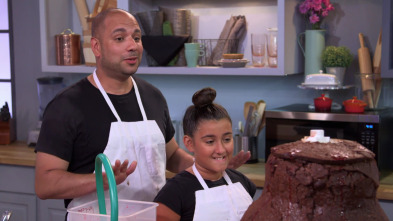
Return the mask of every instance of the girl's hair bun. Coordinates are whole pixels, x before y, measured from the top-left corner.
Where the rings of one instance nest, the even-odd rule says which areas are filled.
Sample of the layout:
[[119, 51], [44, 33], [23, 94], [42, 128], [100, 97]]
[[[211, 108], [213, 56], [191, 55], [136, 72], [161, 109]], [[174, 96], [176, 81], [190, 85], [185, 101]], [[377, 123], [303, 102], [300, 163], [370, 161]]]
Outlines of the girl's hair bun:
[[215, 89], [208, 87], [206, 87], [194, 93], [193, 98], [192, 96], [192, 101], [196, 108], [199, 108], [207, 106], [212, 104], [216, 97], [216, 93]]

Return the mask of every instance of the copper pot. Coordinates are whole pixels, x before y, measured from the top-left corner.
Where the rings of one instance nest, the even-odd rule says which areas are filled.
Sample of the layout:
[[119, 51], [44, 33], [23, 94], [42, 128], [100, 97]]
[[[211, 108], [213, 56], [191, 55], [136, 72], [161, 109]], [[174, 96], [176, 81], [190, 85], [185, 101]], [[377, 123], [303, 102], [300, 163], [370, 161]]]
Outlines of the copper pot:
[[[56, 55], [57, 65], [77, 65], [81, 64], [81, 50], [80, 35], [73, 33], [71, 29], [66, 29], [60, 34], [55, 36], [56, 48]], [[65, 33], [68, 32], [70, 33]]]

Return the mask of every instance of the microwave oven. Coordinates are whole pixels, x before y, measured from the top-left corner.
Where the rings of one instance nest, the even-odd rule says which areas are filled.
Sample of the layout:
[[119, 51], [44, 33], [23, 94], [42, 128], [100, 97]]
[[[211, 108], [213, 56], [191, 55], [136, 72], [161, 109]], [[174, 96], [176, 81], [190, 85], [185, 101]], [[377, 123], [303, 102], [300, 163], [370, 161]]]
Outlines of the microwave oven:
[[382, 169], [393, 169], [393, 162], [390, 161], [393, 156], [393, 108], [382, 108], [378, 110], [368, 111], [367, 110], [363, 113], [347, 113], [342, 110], [333, 110], [328, 113], [321, 113], [310, 110], [308, 104], [294, 104], [266, 111], [266, 137], [265, 162], [270, 154], [270, 148], [281, 144], [296, 141], [301, 139], [305, 136], [309, 136], [311, 129], [323, 129], [326, 136], [333, 138], [343, 139], [356, 141], [373, 152], [379, 168]]

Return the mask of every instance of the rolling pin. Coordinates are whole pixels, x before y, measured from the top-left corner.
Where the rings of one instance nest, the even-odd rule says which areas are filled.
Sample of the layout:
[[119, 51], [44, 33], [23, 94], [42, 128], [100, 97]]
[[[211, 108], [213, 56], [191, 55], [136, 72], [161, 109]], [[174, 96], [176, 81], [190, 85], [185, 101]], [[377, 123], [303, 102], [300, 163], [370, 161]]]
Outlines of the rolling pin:
[[[364, 42], [363, 35], [362, 33], [359, 33], [360, 46], [361, 46], [358, 50], [359, 65], [360, 73], [361, 75], [366, 74], [371, 74], [373, 73], [371, 61], [370, 53], [368, 48], [364, 46]], [[363, 94], [369, 106], [369, 108], [374, 108], [373, 93], [374, 95], [375, 89], [374, 83], [372, 77], [371, 79], [361, 76], [361, 81]]]
[[373, 61], [373, 70], [376, 75], [375, 80], [375, 87], [374, 102], [374, 106], [377, 107], [378, 106], [381, 90], [382, 85], [381, 72], [381, 56], [382, 36], [382, 29], [379, 34], [378, 40], [377, 43], [374, 54]]

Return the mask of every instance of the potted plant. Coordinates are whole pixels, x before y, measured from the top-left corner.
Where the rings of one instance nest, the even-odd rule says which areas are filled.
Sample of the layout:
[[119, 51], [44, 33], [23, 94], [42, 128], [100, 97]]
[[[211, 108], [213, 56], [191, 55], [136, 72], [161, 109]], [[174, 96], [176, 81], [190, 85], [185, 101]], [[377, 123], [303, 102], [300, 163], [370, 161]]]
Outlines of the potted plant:
[[323, 51], [321, 57], [323, 67], [325, 67], [327, 73], [335, 75], [338, 81], [339, 85], [343, 84], [344, 77], [346, 69], [351, 63], [353, 59], [353, 57], [350, 51], [347, 47], [343, 46], [327, 46]]

